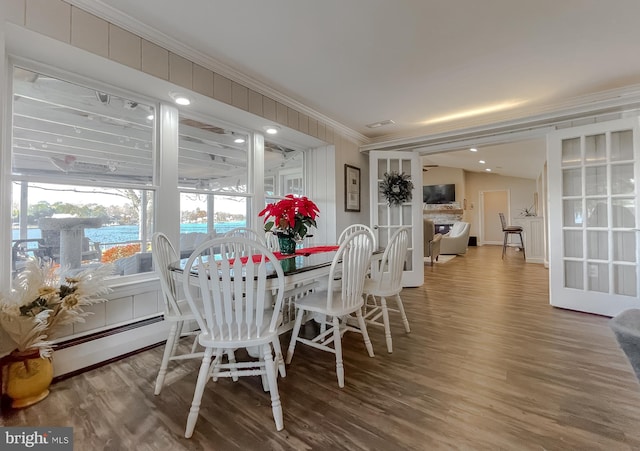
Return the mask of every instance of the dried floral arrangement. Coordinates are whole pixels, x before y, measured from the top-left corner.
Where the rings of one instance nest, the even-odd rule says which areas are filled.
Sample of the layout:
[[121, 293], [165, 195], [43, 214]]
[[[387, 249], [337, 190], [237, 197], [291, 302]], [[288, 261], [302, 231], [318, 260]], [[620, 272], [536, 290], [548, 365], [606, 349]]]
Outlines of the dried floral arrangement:
[[38, 350], [42, 358], [50, 357], [53, 351], [53, 341], [64, 326], [78, 322], [84, 322], [84, 318], [92, 313], [84, 311], [83, 307], [106, 301], [104, 297], [110, 290], [105, 280], [114, 273], [114, 265], [104, 264], [83, 270], [72, 276], [61, 275], [61, 268], [51, 263], [40, 264], [35, 258], [28, 262], [25, 268], [14, 280], [14, 287], [10, 292], [0, 295], [0, 325], [14, 342], [17, 352]]

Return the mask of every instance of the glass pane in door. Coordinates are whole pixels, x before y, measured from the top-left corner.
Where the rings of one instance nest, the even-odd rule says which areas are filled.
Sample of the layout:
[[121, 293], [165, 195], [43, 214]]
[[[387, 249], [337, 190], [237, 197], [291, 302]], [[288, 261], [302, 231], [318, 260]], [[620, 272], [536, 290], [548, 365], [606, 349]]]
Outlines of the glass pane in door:
[[626, 232], [628, 231], [613, 231], [613, 258], [615, 261], [636, 262], [636, 232], [634, 231]]
[[636, 267], [629, 265], [613, 265], [614, 275], [614, 291], [616, 294], [637, 297], [637, 284]]
[[579, 258], [583, 258], [583, 232], [580, 230], [564, 230], [564, 254], [566, 257]]
[[577, 196], [582, 195], [582, 169], [579, 168], [575, 169], [567, 169], [563, 171], [563, 196]]
[[565, 287], [570, 288], [583, 289], [584, 285], [583, 274], [583, 263], [579, 261], [565, 261]]
[[631, 161], [634, 159], [633, 142], [633, 134], [632, 130], [615, 131], [611, 133], [611, 161]]
[[612, 190], [612, 194], [633, 194], [635, 191], [634, 164], [618, 164], [611, 166]]
[[587, 234], [588, 244], [587, 242], [588, 254], [588, 259], [608, 260], [609, 257], [608, 252], [608, 232], [604, 231], [588, 231]]
[[586, 163], [592, 163], [600, 161], [604, 161], [606, 157], [605, 134], [598, 134], [598, 135], [585, 136], [585, 159]]
[[607, 227], [608, 221], [608, 206], [605, 199], [589, 199], [586, 201], [587, 209], [587, 227]]
[[617, 198], [612, 200], [612, 226], [618, 228], [635, 228], [635, 199], [631, 198]]
[[607, 167], [603, 165], [604, 166], [594, 166], [585, 168], [585, 173], [586, 195], [607, 195]]
[[609, 287], [608, 264], [604, 263], [588, 263], [588, 290], [607, 293], [609, 291]]
[[580, 144], [580, 138], [573, 138], [571, 139], [566, 139], [562, 141], [562, 165], [564, 166], [580, 164], [582, 162]]
[[563, 225], [566, 227], [573, 227], [577, 226], [582, 225], [583, 219], [582, 200], [565, 200], [563, 203], [563, 212], [564, 218]]

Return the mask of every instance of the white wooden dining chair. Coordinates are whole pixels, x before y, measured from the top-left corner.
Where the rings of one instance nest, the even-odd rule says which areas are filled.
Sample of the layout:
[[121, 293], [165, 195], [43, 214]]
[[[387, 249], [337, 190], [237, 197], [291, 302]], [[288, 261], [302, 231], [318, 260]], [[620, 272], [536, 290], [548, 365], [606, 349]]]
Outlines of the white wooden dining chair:
[[[349, 236], [355, 232], [359, 231], [363, 231], [367, 232], [370, 236], [373, 242], [373, 248], [375, 252], [377, 245], [377, 241], [376, 236], [372, 229], [368, 225], [356, 223], [349, 226], [342, 231], [338, 238], [337, 243], [339, 245], [343, 243]], [[334, 278], [332, 283], [334, 286], [334, 290], [339, 287], [340, 281], [342, 277], [340, 269], [334, 274]], [[322, 323], [321, 327], [323, 332], [326, 328], [326, 323]]]
[[273, 252], [279, 252], [280, 250], [278, 236], [271, 231], [267, 231], [264, 236], [267, 247], [268, 248]]
[[[402, 288], [402, 275], [409, 242], [409, 227], [400, 227], [392, 236], [379, 262], [374, 262], [375, 268], [371, 272], [370, 277], [366, 279], [364, 284], [365, 304], [365, 319], [368, 324], [384, 327], [388, 352], [393, 353], [389, 317], [389, 311], [399, 312], [401, 316], [406, 332], [410, 332], [409, 324], [400, 295]], [[397, 305], [397, 309], [388, 308], [387, 299], [393, 297]]]
[[[181, 292], [176, 281], [169, 270], [169, 264], [180, 259], [168, 237], [160, 231], [152, 235], [152, 257], [156, 272], [160, 280], [161, 289], [164, 306], [164, 321], [172, 322], [166, 343], [160, 368], [156, 380], [154, 394], [158, 395], [162, 390], [170, 361], [197, 358], [202, 358], [204, 352], [196, 352], [198, 331], [182, 331], [186, 321], [195, 321], [195, 318], [186, 300], [177, 294]], [[194, 340], [189, 353], [177, 354], [179, 339], [186, 336], [193, 336]]]
[[246, 227], [236, 227], [224, 233], [223, 237], [229, 238], [233, 237], [238, 238], [247, 238], [252, 240], [257, 241], [264, 245], [265, 241], [265, 237], [253, 229]]
[[337, 242], [338, 245], [342, 244], [348, 236], [358, 231], [366, 231], [370, 236], [373, 242], [373, 248], [375, 251], [377, 244], [377, 240], [374, 231], [368, 226], [364, 224], [352, 224], [343, 230], [339, 236]]
[[[300, 342], [318, 349], [334, 353], [336, 358], [336, 370], [339, 388], [344, 387], [344, 370], [341, 337], [347, 330], [361, 333], [369, 356], [374, 357], [373, 348], [368, 335], [365, 322], [362, 315], [363, 299], [363, 287], [366, 272], [369, 268], [373, 249], [373, 240], [367, 231], [358, 231], [349, 235], [340, 246], [331, 264], [328, 281], [332, 281], [336, 272], [341, 269], [342, 277], [342, 282], [338, 288], [329, 282], [327, 291], [318, 290], [296, 301], [296, 320], [287, 354], [287, 363], [291, 362], [295, 349], [296, 343]], [[307, 312], [317, 314], [321, 317], [326, 317], [328, 324], [330, 318], [330, 328], [323, 330], [313, 339], [307, 339], [299, 336], [300, 329]], [[346, 323], [351, 314], [356, 315], [359, 327], [352, 327]]]
[[[186, 297], [191, 306], [198, 302], [197, 292], [200, 291], [204, 307], [202, 313], [196, 310], [195, 317], [201, 330], [197, 340], [205, 349], [186, 426], [185, 437], [189, 438], [193, 433], [198, 416], [205, 385], [210, 378], [246, 376], [261, 376], [265, 390], [270, 392], [273, 415], [277, 430], [283, 430], [283, 413], [277, 385], [277, 367], [274, 361], [282, 361], [282, 353], [277, 329], [281, 320], [280, 310], [283, 302], [284, 274], [276, 257], [260, 242], [245, 238], [224, 237], [206, 241], [195, 250], [185, 265], [183, 279]], [[225, 350], [238, 348], [258, 348], [260, 356], [260, 361], [222, 363], [222, 357]], [[275, 270], [275, 278], [269, 278], [269, 284], [276, 289], [275, 300], [271, 290], [266, 289], [269, 266]], [[243, 256], [224, 250], [226, 245], [231, 249], [243, 249]], [[280, 373], [284, 377], [284, 364]]]
[[[376, 236], [372, 229], [368, 226], [364, 224], [353, 224], [344, 229], [338, 237], [337, 244], [340, 245], [352, 234], [358, 231], [364, 231], [368, 233], [372, 240], [373, 244], [373, 250], [377, 249], [377, 241]], [[337, 281], [341, 279], [341, 272], [338, 270], [334, 276], [335, 277], [334, 281]]]
[[[246, 238], [259, 243], [266, 246], [265, 236], [259, 233], [253, 229], [246, 227], [237, 227], [224, 233], [223, 237], [228, 238]], [[238, 243], [234, 244], [235, 248], [231, 247], [227, 239], [227, 243], [223, 247], [226, 249], [230, 249], [229, 252], [235, 253], [239, 253], [241, 256], [246, 254], [244, 248], [237, 248], [237, 246], [242, 246]]]

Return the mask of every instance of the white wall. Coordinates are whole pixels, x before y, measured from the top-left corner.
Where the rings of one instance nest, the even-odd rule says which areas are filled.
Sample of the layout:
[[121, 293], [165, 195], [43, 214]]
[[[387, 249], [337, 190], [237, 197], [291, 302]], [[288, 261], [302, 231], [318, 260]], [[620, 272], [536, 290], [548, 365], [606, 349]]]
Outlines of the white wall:
[[[335, 225], [337, 234], [335, 238], [349, 225], [357, 223], [370, 224], [369, 173], [369, 161], [368, 154], [359, 152], [359, 145], [353, 141], [336, 134], [335, 139], [335, 174], [336, 194], [335, 201], [336, 221]], [[345, 212], [345, 163], [360, 169], [360, 194], [361, 198], [360, 202], [361, 206], [360, 212]]]
[[[455, 190], [456, 202], [459, 202], [462, 206], [465, 193], [465, 173], [462, 169], [446, 167], [435, 167], [426, 169], [429, 171], [423, 171], [423, 185], [455, 184]], [[422, 195], [422, 191], [420, 186], [420, 195]]]
[[319, 214], [316, 219], [317, 229], [311, 229], [310, 232], [315, 237], [308, 243], [313, 244], [324, 244], [337, 241], [335, 226], [336, 224], [336, 204], [335, 206], [336, 190], [335, 157], [336, 153], [335, 146], [322, 146], [308, 151], [307, 166], [305, 169], [305, 176], [309, 183], [309, 190], [313, 194], [312, 199], [319, 209]]
[[510, 194], [510, 210], [511, 216], [518, 216], [523, 208], [529, 208], [533, 203], [536, 190], [536, 180], [522, 178], [501, 176], [497, 174], [465, 172], [466, 188], [467, 210], [465, 210], [465, 217], [471, 224], [470, 236], [478, 236], [479, 214], [480, 202], [479, 204], [480, 192], [485, 191], [509, 190]]
[[[461, 207], [465, 206], [465, 198], [467, 207], [464, 211], [463, 220], [471, 223], [471, 236], [478, 236], [479, 214], [478, 210], [481, 191], [510, 190], [510, 202], [511, 216], [517, 216], [522, 209], [530, 207], [534, 200], [534, 194], [538, 189], [536, 180], [514, 177], [507, 177], [496, 174], [469, 172], [458, 168], [442, 167], [434, 167], [423, 173], [423, 185], [448, 184], [454, 183], [456, 187], [456, 202], [459, 202]], [[539, 192], [539, 202], [543, 201]]]

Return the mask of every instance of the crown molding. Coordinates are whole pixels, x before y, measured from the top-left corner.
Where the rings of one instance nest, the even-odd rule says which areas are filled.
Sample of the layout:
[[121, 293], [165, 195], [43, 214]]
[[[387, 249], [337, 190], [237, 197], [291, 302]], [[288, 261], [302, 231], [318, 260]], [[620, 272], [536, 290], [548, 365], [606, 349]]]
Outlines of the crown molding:
[[616, 112], [620, 113], [640, 109], [640, 84], [624, 87], [572, 98], [562, 102], [513, 111], [462, 122], [458, 121], [449, 125], [442, 124], [438, 129], [432, 128], [429, 132], [411, 137], [403, 136], [394, 137], [389, 135], [379, 137], [360, 147], [360, 151], [381, 150], [412, 150], [449, 143], [483, 137], [527, 131], [534, 133], [537, 129], [541, 135], [549, 131], [549, 127], [566, 126], [567, 121], [585, 118], [592, 118]]
[[312, 109], [298, 101], [272, 88], [260, 81], [240, 72], [232, 67], [204, 53], [198, 51], [173, 38], [106, 4], [99, 0], [64, 0], [70, 4], [86, 11], [139, 36], [191, 61], [228, 78], [310, 117], [331, 126], [334, 130], [354, 140], [359, 144], [365, 144], [370, 142], [370, 138]]

